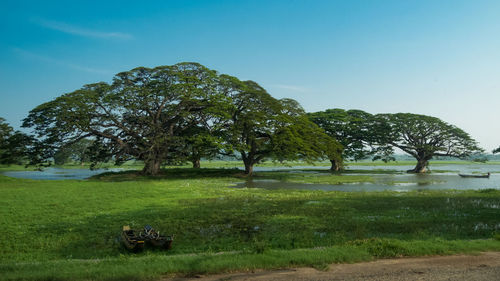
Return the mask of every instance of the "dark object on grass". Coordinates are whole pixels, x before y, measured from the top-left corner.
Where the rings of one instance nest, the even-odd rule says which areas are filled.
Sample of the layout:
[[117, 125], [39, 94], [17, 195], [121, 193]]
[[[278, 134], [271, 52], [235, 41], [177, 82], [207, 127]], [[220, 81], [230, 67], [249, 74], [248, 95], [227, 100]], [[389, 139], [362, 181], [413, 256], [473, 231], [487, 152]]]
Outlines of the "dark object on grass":
[[468, 178], [488, 178], [490, 177], [490, 173], [489, 172], [486, 174], [481, 174], [483, 175], [476, 174], [478, 175], [472, 174], [457, 174], [461, 177]]
[[142, 250], [143, 250], [145, 242], [143, 238], [141, 238], [139, 234], [138, 236], [134, 230], [133, 230], [127, 225], [128, 226], [123, 226], [122, 233], [122, 242], [127, 249], [131, 251], [138, 252]]
[[166, 250], [171, 249], [172, 244], [174, 235], [165, 236], [160, 234], [160, 232], [155, 230], [152, 226], [148, 225], [147, 225], [145, 226], [144, 227], [144, 233], [141, 232], [139, 236], [145, 241], [155, 247], [166, 249]]

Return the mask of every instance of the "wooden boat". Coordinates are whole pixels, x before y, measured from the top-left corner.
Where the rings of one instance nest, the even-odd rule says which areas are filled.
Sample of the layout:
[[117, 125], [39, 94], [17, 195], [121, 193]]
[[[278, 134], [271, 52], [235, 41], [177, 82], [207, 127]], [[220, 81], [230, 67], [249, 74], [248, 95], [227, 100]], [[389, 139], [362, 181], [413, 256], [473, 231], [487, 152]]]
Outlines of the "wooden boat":
[[486, 174], [457, 174], [461, 177], [468, 178], [488, 178], [490, 177], [490, 173], [489, 172]]
[[147, 240], [147, 242], [151, 244], [153, 246], [167, 250], [171, 249], [173, 240], [173, 236], [159, 236], [158, 238], [154, 239]]
[[134, 230], [133, 230], [127, 225], [128, 226], [123, 226], [122, 233], [122, 242], [127, 249], [131, 251], [137, 252], [143, 250], [145, 242], [139, 235], [138, 236]]
[[157, 231], [150, 226], [151, 225], [146, 225], [144, 228], [144, 233], [141, 232], [140, 237], [149, 244], [155, 247], [166, 249], [166, 250], [171, 249], [172, 244], [174, 236], [172, 235], [167, 236], [163, 235], [161, 235], [159, 231]]

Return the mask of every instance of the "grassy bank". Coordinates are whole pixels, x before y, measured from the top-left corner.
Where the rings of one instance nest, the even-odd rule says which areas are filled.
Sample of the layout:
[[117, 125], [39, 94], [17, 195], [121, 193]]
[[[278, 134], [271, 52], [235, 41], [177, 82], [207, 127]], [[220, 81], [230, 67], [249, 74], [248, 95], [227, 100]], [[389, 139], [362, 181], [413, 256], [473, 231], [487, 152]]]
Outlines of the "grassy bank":
[[[349, 183], [372, 182], [374, 181], [372, 177], [368, 175], [356, 175], [359, 173], [367, 173], [363, 171], [354, 170], [348, 174], [342, 173], [332, 173], [328, 170], [295, 170], [277, 171], [255, 172], [252, 177], [245, 175], [241, 170], [225, 168], [221, 169], [207, 168], [200, 169], [180, 168], [170, 168], [163, 171], [160, 175], [154, 176], [143, 176], [135, 170], [116, 172], [103, 173], [92, 178], [94, 180], [113, 182], [135, 180], [146, 181], [150, 180], [199, 179], [224, 178], [227, 180], [235, 180], [240, 181], [253, 179], [260, 180], [277, 180], [285, 182], [305, 183], [326, 184], [340, 184]], [[380, 173], [394, 173], [391, 171], [380, 171]]]
[[[283, 167], [316, 166], [319, 168], [326, 168], [330, 166], [329, 161], [312, 163], [302, 162], [289, 162], [283, 163], [268, 161], [256, 165], [256, 167]], [[345, 164], [352, 167], [359, 166], [414, 166], [417, 161], [394, 161], [386, 163], [381, 161], [377, 161], [363, 160], [364, 161], [352, 162], [346, 162]], [[224, 169], [240, 168], [244, 168], [242, 161], [225, 161], [216, 160], [212, 161], [201, 161], [201, 168], [226, 168]], [[485, 163], [481, 163], [477, 162], [460, 160], [453, 161], [443, 160], [430, 160], [430, 166], [451, 165], [500, 165], [500, 161], [489, 161]], [[120, 168], [136, 170], [141, 170], [144, 166], [142, 162], [138, 161], [129, 161], [120, 166], [116, 166], [112, 163], [105, 163], [98, 166], [98, 168]], [[0, 172], [5, 171], [13, 171], [34, 170], [36, 167], [26, 167], [23, 165], [0, 165]], [[87, 169], [91, 166], [88, 164], [69, 163], [64, 165], [53, 165], [52, 167], [67, 169]], [[183, 165], [171, 166], [164, 166], [164, 168], [191, 168], [192, 166], [189, 162]]]
[[[0, 236], [3, 244], [0, 248], [0, 280], [50, 280], [79, 279], [134, 280], [155, 278], [165, 274], [187, 274], [307, 265], [321, 268], [332, 262], [352, 262], [382, 257], [407, 256], [490, 250], [500, 250], [500, 241], [493, 238], [500, 229], [500, 190], [468, 191], [427, 191], [402, 193], [382, 192], [360, 193], [289, 190], [236, 189], [227, 187], [240, 179], [233, 169], [207, 169], [200, 173], [189, 169], [179, 169], [164, 177], [145, 178], [129, 172], [107, 175], [88, 181], [40, 181], [15, 179], [0, 176]], [[121, 225], [129, 225], [138, 229], [149, 223], [164, 233], [175, 234], [174, 248], [168, 252], [150, 250], [137, 254], [127, 253], [119, 243]], [[293, 173], [289, 181], [311, 180]], [[261, 175], [266, 178], [276, 176], [271, 173]]]
[[360, 245], [345, 245], [329, 247], [308, 249], [278, 250], [268, 250], [261, 253], [253, 252], [207, 253], [196, 255], [165, 255], [153, 254], [134, 257], [123, 256], [116, 258], [108, 258], [85, 260], [71, 259], [55, 260], [43, 262], [11, 263], [0, 265], [0, 271], [5, 274], [0, 278], [7, 280], [156, 280], [163, 276], [193, 276], [199, 274], [206, 274], [236, 271], [251, 271], [257, 269], [273, 269], [291, 267], [308, 266], [323, 270], [327, 269], [329, 264], [336, 263], [349, 263], [373, 260], [378, 257], [389, 257], [435, 255], [447, 255], [457, 253], [474, 253], [487, 250], [500, 250], [500, 242], [481, 240], [465, 241], [461, 240], [451, 241], [438, 239], [432, 240], [413, 241], [409, 242], [392, 239], [376, 239], [360, 242]]
[[21, 171], [30, 170], [34, 170], [34, 168], [33, 167], [29, 168], [27, 168], [23, 165], [0, 165], [0, 172], [7, 171]]

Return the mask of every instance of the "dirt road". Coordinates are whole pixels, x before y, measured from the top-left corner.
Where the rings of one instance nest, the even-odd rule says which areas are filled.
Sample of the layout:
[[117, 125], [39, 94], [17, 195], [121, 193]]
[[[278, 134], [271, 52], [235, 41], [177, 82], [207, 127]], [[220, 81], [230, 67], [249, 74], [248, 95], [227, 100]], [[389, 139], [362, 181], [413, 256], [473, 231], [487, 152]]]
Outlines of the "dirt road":
[[500, 281], [500, 252], [487, 252], [476, 256], [468, 255], [443, 256], [433, 257], [389, 259], [353, 264], [335, 264], [331, 265], [328, 271], [321, 271], [311, 268], [298, 268], [282, 270], [223, 274], [208, 276], [198, 276], [194, 278], [182, 278], [164, 279], [164, 281], [186, 281], [190, 280], [211, 281], [219, 280], [244, 281], [254, 280], [258, 281], [271, 280], [283, 281], [304, 280], [322, 280], [389, 281], [425, 280], [434, 281], [452, 280], [475, 281]]

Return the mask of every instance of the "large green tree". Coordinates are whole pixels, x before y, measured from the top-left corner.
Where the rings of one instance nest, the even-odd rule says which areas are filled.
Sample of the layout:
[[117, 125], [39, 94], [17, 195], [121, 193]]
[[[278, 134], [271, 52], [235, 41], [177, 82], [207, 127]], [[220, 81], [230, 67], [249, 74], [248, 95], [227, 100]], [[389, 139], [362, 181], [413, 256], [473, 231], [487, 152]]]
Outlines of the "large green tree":
[[226, 138], [232, 148], [240, 154], [244, 164], [246, 174], [252, 174], [254, 165], [266, 159], [273, 159], [281, 161], [298, 159], [309, 161], [323, 158], [327, 155], [340, 158], [341, 145], [333, 139], [325, 134], [321, 129], [307, 119], [304, 111], [297, 102], [291, 99], [285, 99], [279, 100], [272, 97], [264, 88], [252, 81], [239, 81], [236, 77], [224, 76], [225, 92], [231, 97], [232, 103], [231, 115], [225, 132]]
[[22, 164], [27, 159], [28, 153], [32, 143], [32, 139], [25, 134], [19, 131], [15, 131], [5, 120], [6, 119], [0, 117], [0, 164]]
[[91, 138], [95, 141], [92, 149], [94, 162], [112, 158], [118, 162], [133, 158], [146, 162], [142, 173], [152, 175], [158, 174], [162, 163], [167, 159], [169, 152], [179, 145], [179, 139], [187, 129], [198, 123], [200, 119], [209, 120], [218, 104], [226, 102], [225, 97], [217, 91], [217, 73], [197, 63], [180, 63], [175, 65], [152, 68], [139, 67], [129, 71], [120, 73], [115, 76], [112, 84], [100, 83], [86, 85], [81, 89], [63, 95], [32, 110], [24, 121], [23, 127], [32, 127], [44, 144], [42, 160], [52, 156], [57, 149], [85, 138]]
[[[326, 133], [341, 143], [343, 147], [343, 159], [347, 159], [357, 161], [373, 155], [378, 152], [375, 148], [378, 130], [372, 130], [372, 121], [373, 115], [361, 110], [347, 110], [336, 108], [312, 113], [308, 113], [309, 118], [320, 127], [324, 129]], [[338, 170], [343, 168], [343, 163], [339, 162], [334, 159], [330, 159], [332, 170]]]
[[414, 157], [417, 161], [415, 168], [407, 172], [422, 173], [426, 172], [430, 160], [435, 156], [445, 156], [461, 158], [465, 158], [475, 153], [484, 151], [478, 145], [478, 143], [465, 132], [456, 126], [449, 124], [435, 117], [408, 113], [399, 113], [395, 114], [380, 114], [376, 115], [376, 127], [379, 132], [378, 136], [380, 144], [397, 148], [405, 152]]

